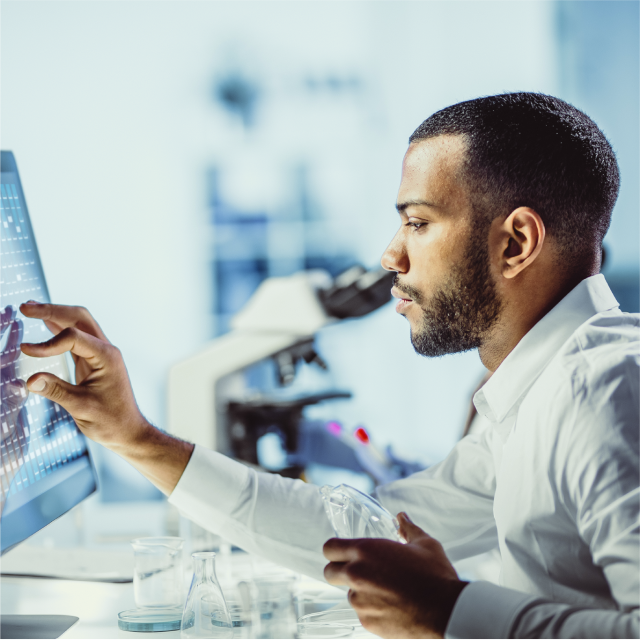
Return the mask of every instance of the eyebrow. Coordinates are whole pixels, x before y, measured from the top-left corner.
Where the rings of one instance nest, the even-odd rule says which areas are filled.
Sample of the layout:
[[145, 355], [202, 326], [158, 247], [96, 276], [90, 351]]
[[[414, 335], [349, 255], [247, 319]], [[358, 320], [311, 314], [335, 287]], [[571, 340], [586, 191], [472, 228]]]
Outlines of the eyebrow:
[[396, 206], [398, 213], [404, 213], [407, 208], [411, 206], [424, 206], [434, 208], [438, 208], [437, 205], [431, 202], [420, 200], [410, 200], [401, 203], [397, 203]]

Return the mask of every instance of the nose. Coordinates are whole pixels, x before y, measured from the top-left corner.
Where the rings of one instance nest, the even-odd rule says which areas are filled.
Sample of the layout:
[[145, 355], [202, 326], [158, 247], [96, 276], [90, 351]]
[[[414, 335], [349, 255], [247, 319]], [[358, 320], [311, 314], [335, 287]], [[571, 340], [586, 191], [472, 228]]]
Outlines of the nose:
[[390, 243], [383, 254], [381, 260], [381, 265], [384, 269], [401, 273], [406, 273], [409, 268], [409, 262], [404, 242], [401, 236], [401, 230], [399, 230]]

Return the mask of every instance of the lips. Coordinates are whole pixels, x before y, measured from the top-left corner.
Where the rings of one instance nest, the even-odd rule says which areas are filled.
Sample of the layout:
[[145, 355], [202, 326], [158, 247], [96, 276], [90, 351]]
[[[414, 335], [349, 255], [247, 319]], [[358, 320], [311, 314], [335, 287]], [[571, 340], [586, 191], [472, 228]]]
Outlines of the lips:
[[391, 292], [392, 296], [402, 301], [412, 302], [413, 300], [405, 293], [401, 292], [398, 288], [394, 286], [391, 290]]
[[396, 312], [401, 313], [411, 304], [413, 303], [413, 300], [407, 296], [407, 294], [402, 292], [394, 286], [391, 290], [391, 295], [399, 300], [396, 306]]

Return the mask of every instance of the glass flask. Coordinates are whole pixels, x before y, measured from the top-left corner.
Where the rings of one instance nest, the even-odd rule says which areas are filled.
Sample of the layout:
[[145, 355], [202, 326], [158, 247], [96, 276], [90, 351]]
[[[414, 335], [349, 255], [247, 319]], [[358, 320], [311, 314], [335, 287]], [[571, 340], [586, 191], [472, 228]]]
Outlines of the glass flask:
[[396, 518], [373, 498], [348, 485], [342, 484], [336, 487], [324, 486], [320, 489], [326, 513], [338, 538], [384, 538], [396, 541], [405, 542], [398, 533], [399, 524]]
[[233, 630], [231, 617], [215, 572], [215, 552], [197, 552], [192, 554], [194, 573], [189, 592], [185, 605], [182, 618], [181, 633], [181, 638], [233, 638]]

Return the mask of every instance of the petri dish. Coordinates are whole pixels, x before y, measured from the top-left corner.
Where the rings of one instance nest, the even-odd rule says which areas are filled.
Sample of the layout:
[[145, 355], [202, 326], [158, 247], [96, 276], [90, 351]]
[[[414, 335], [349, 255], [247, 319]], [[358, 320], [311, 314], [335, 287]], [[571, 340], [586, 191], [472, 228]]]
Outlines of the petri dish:
[[181, 607], [170, 607], [172, 608], [154, 609], [134, 609], [123, 611], [118, 614], [118, 626], [120, 630], [132, 632], [156, 632], [180, 630], [183, 611]]
[[353, 609], [334, 609], [326, 611], [308, 614], [298, 619], [298, 633], [301, 638], [334, 638], [345, 637], [349, 635], [357, 628], [361, 627], [361, 623]]
[[308, 614], [303, 616], [298, 619], [298, 623], [303, 624], [319, 624], [336, 623], [359, 628], [361, 624], [354, 609], [350, 608], [343, 609], [330, 609], [325, 611]]

